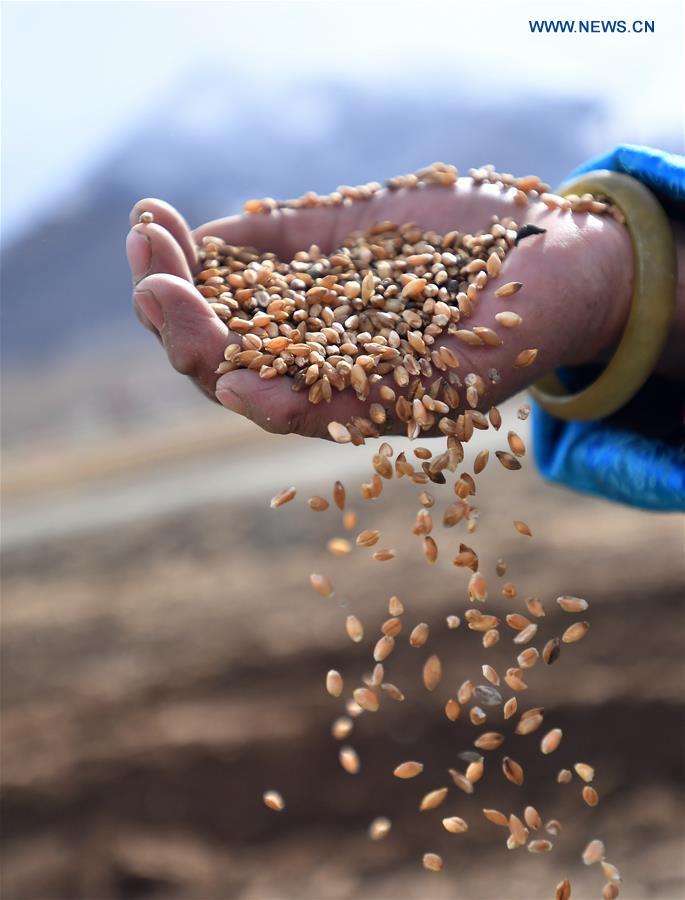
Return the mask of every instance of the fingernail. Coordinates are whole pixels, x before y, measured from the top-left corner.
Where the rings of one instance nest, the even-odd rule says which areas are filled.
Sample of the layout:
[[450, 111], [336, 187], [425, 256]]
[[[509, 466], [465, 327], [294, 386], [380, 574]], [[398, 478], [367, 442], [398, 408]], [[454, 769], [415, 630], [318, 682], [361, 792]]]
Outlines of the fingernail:
[[242, 416], [247, 416], [248, 412], [247, 405], [240, 396], [233, 391], [227, 388], [222, 388], [216, 392], [217, 398], [222, 405]]
[[152, 251], [151, 250], [151, 241], [146, 235], [133, 228], [128, 234], [126, 243], [127, 247], [127, 252], [134, 282], [135, 285], [150, 272]]
[[158, 331], [161, 331], [164, 323], [163, 309], [152, 291], [148, 290], [141, 290], [134, 293], [134, 299], [137, 306], [140, 310], [149, 320]]

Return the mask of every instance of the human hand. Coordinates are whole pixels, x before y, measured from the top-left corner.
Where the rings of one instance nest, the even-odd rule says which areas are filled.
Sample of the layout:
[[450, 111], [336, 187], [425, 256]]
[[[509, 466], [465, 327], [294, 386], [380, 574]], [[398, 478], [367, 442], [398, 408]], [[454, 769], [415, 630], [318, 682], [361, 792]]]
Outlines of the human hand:
[[[371, 199], [336, 207], [276, 211], [268, 215], [246, 215], [209, 222], [192, 233], [180, 214], [165, 202], [146, 198], [133, 207], [127, 249], [135, 283], [134, 302], [139, 319], [161, 339], [173, 367], [192, 378], [211, 397], [270, 431], [326, 437], [329, 421], [348, 422], [353, 415], [366, 415], [366, 408], [352, 391], [335, 392], [330, 404], [310, 405], [305, 392], [293, 393], [289, 377], [261, 380], [256, 372], [238, 369], [218, 378], [215, 371], [228, 344], [240, 341], [214, 313], [193, 285], [193, 274], [198, 268], [195, 245], [204, 235], [217, 235], [228, 243], [272, 251], [285, 260], [316, 242], [325, 252], [339, 245], [349, 233], [383, 220], [413, 223], [442, 233], [454, 229], [472, 232], [488, 227], [492, 215], [513, 217], [518, 224], [533, 223], [548, 229], [544, 235], [526, 239], [505, 258], [499, 278], [480, 291], [478, 304], [468, 324], [495, 327], [494, 314], [512, 307], [524, 319], [519, 328], [507, 330], [500, 347], [463, 345], [450, 336], [440, 340], [461, 359], [460, 375], [473, 372], [485, 378], [490, 367], [498, 370], [502, 380], [490, 387], [484, 399], [488, 406], [505, 399], [560, 365], [594, 361], [608, 353], [619, 338], [630, 303], [632, 272], [632, 251], [626, 230], [608, 217], [550, 211], [540, 202], [523, 207], [514, 204], [514, 191], [487, 184], [476, 187], [470, 178], [461, 178], [453, 188], [430, 186], [418, 191], [377, 192]], [[497, 285], [519, 280], [525, 286], [510, 303], [495, 297]], [[538, 358], [529, 368], [514, 368], [513, 361], [520, 349], [539, 348]], [[152, 212], [154, 223], [139, 224], [141, 212]]]

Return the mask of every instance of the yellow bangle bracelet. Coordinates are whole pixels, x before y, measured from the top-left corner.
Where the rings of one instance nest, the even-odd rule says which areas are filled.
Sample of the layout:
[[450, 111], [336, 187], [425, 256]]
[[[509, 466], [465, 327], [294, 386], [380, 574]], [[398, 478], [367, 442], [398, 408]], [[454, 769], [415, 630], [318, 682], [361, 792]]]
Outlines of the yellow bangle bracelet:
[[588, 193], [605, 197], [622, 211], [631, 237], [634, 259], [634, 285], [630, 311], [623, 335], [611, 359], [596, 380], [586, 388], [570, 395], [554, 373], [541, 378], [530, 390], [535, 400], [551, 415], [564, 420], [593, 420], [605, 417], [622, 407], [636, 394], [652, 373], [666, 341], [675, 308], [677, 272], [676, 251], [669, 221], [662, 207], [654, 196], [643, 184], [627, 175], [598, 169], [563, 185], [559, 192], [563, 196]]

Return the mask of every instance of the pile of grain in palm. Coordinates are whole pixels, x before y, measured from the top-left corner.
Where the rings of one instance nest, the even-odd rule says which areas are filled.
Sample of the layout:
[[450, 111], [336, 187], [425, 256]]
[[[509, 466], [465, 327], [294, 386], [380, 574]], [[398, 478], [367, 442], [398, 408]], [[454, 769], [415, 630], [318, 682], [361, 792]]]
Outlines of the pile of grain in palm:
[[[503, 260], [521, 240], [544, 233], [542, 228], [494, 216], [488, 229], [472, 234], [455, 230], [442, 234], [384, 221], [353, 235], [329, 253], [314, 245], [283, 261], [272, 253], [227, 245], [219, 237], [205, 237], [198, 251], [201, 264], [195, 283], [215, 313], [226, 322], [233, 336], [216, 374], [247, 367], [263, 378], [290, 377], [293, 391], [307, 391], [311, 404], [330, 402], [334, 391], [354, 390], [362, 411], [347, 422], [329, 422], [328, 432], [336, 442], [360, 445], [402, 425], [409, 437], [442, 434], [446, 441], [440, 453], [417, 446], [413, 462], [385, 441], [372, 456], [370, 478], [359, 487], [363, 500], [376, 499], [392, 479], [421, 486], [413, 531], [421, 540], [426, 561], [434, 564], [441, 549], [432, 510], [438, 485], [451, 494], [440, 524], [443, 529], [463, 528], [470, 536], [477, 528], [476, 479], [484, 477], [490, 453], [486, 448], [476, 453], [472, 473], [462, 471], [450, 486], [446, 473], [455, 473], [464, 460], [464, 445], [484, 431], [502, 428], [501, 411], [488, 403], [488, 383], [497, 383], [501, 374], [490, 368], [486, 376], [461, 372], [457, 341], [473, 349], [503, 345], [508, 330], [521, 326], [521, 316], [507, 305], [526, 286], [499, 278]], [[558, 660], [562, 648], [587, 635], [589, 622], [578, 618], [560, 633], [540, 640], [546, 610], [539, 598], [518, 599], [515, 585], [506, 581], [501, 592], [506, 599], [521, 605], [504, 620], [487, 611], [488, 577], [480, 570], [478, 550], [461, 540], [452, 564], [470, 571], [462, 614], [448, 616], [447, 627], [473, 633], [486, 652], [500, 642], [504, 625], [511, 636], [513, 664], [501, 673], [485, 661], [480, 672], [467, 673], [457, 691], [445, 691], [444, 714], [452, 723], [462, 716], [481, 731], [448, 774], [453, 785], [426, 792], [418, 812], [440, 808], [451, 790], [473, 798], [486, 771], [520, 787], [525, 783], [525, 766], [509, 755], [497, 716], [518, 736], [535, 735], [540, 754], [550, 755], [563, 746], [562, 730], [546, 726], [542, 707], [519, 708], [520, 697], [535, 673]], [[347, 684], [341, 672], [330, 669], [323, 680], [330, 696], [343, 705], [330, 730], [340, 744], [339, 763], [348, 775], [363, 776], [363, 762], [350, 742], [359, 716], [382, 714], [384, 704], [404, 701], [403, 687], [389, 680], [392, 655], [403, 629], [404, 604], [393, 595], [380, 633], [368, 636], [358, 616], [347, 615], [344, 629], [353, 642], [368, 641], [372, 671], [359, 683]], [[469, 172], [475, 184], [492, 183], [511, 191], [523, 218], [529, 201], [539, 199], [551, 210], [611, 215], [620, 222], [622, 213], [600, 198], [555, 196], [536, 176], [516, 178], [487, 166]], [[522, 802], [517, 810], [482, 809], [481, 815], [504, 832], [507, 849], [526, 848], [532, 854], [551, 852], [563, 825], [554, 818], [544, 822], [537, 809]], [[383, 186], [373, 183], [357, 187], [342, 187], [326, 196], [309, 193], [293, 201], [255, 200], [244, 205], [248, 214], [267, 215], [277, 210], [346, 205], [370, 199]], [[385, 190], [420, 190], [430, 184], [453, 190], [458, 174], [453, 166], [437, 163], [414, 174], [388, 180]], [[556, 775], [558, 785], [579, 781], [579, 802], [593, 808], [599, 801], [591, 764], [570, 760]], [[618, 897], [619, 870], [605, 859], [604, 843], [594, 838], [581, 853], [583, 864], [602, 866], [604, 899]], [[320, 495], [308, 499], [313, 512], [338, 509], [348, 530], [356, 528], [357, 516], [346, 508], [347, 492], [338, 480], [329, 499]], [[493, 281], [503, 304], [490, 325], [469, 326], [484, 286]], [[520, 471], [527, 447], [512, 429], [494, 455], [506, 470]], [[395, 558], [394, 549], [378, 547], [382, 535], [370, 524], [357, 534], [355, 544], [381, 563]], [[421, 669], [424, 687], [433, 693], [443, 688], [441, 659], [430, 653]], [[393, 774], [400, 780], [420, 777], [425, 770], [421, 760], [399, 760]], [[577, 616], [589, 609], [584, 598], [560, 596], [556, 602], [564, 613]], [[321, 597], [332, 597], [336, 588], [326, 574], [311, 573], [310, 585]], [[369, 838], [378, 842], [392, 830], [391, 817], [381, 816], [369, 825]], [[421, 622], [409, 632], [408, 643], [423, 648], [430, 640], [431, 625]], [[455, 836], [468, 831], [468, 821], [460, 816], [446, 816], [440, 824]], [[536, 361], [537, 347], [512, 353], [511, 366], [526, 367]], [[421, 860], [426, 871], [439, 873], [446, 864], [439, 854], [427, 851]], [[345, 556], [353, 549], [350, 541], [338, 537], [327, 544], [332, 555]], [[274, 811], [286, 809], [280, 792], [266, 791], [263, 802]], [[287, 487], [271, 499], [273, 509], [295, 499], [295, 487]], [[556, 900], [571, 898], [571, 882], [564, 878], [555, 889]], [[527, 539], [533, 533], [525, 521], [516, 519], [512, 527]], [[504, 577], [507, 563], [499, 559], [496, 576]], [[531, 409], [523, 405], [517, 415], [524, 420]]]

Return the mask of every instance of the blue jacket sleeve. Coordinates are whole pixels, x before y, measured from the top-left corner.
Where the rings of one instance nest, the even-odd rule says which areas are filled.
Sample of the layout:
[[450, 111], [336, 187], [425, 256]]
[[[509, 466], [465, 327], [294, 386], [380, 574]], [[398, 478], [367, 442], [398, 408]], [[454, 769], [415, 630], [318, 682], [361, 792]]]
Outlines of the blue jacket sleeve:
[[[597, 422], [567, 422], [553, 418], [535, 403], [533, 411], [533, 430], [536, 461], [543, 475], [550, 480], [571, 488], [641, 508], [659, 511], [685, 511], [685, 391], [682, 385], [654, 376], [633, 401], [613, 416]], [[665, 206], [677, 208], [685, 199], [685, 157], [639, 146], [621, 145], [608, 154], [593, 158], [572, 173], [572, 177], [596, 169], [607, 169], [626, 173], [639, 180], [651, 189]], [[595, 377], [596, 371], [588, 370], [558, 373], [570, 389], [578, 389]]]

